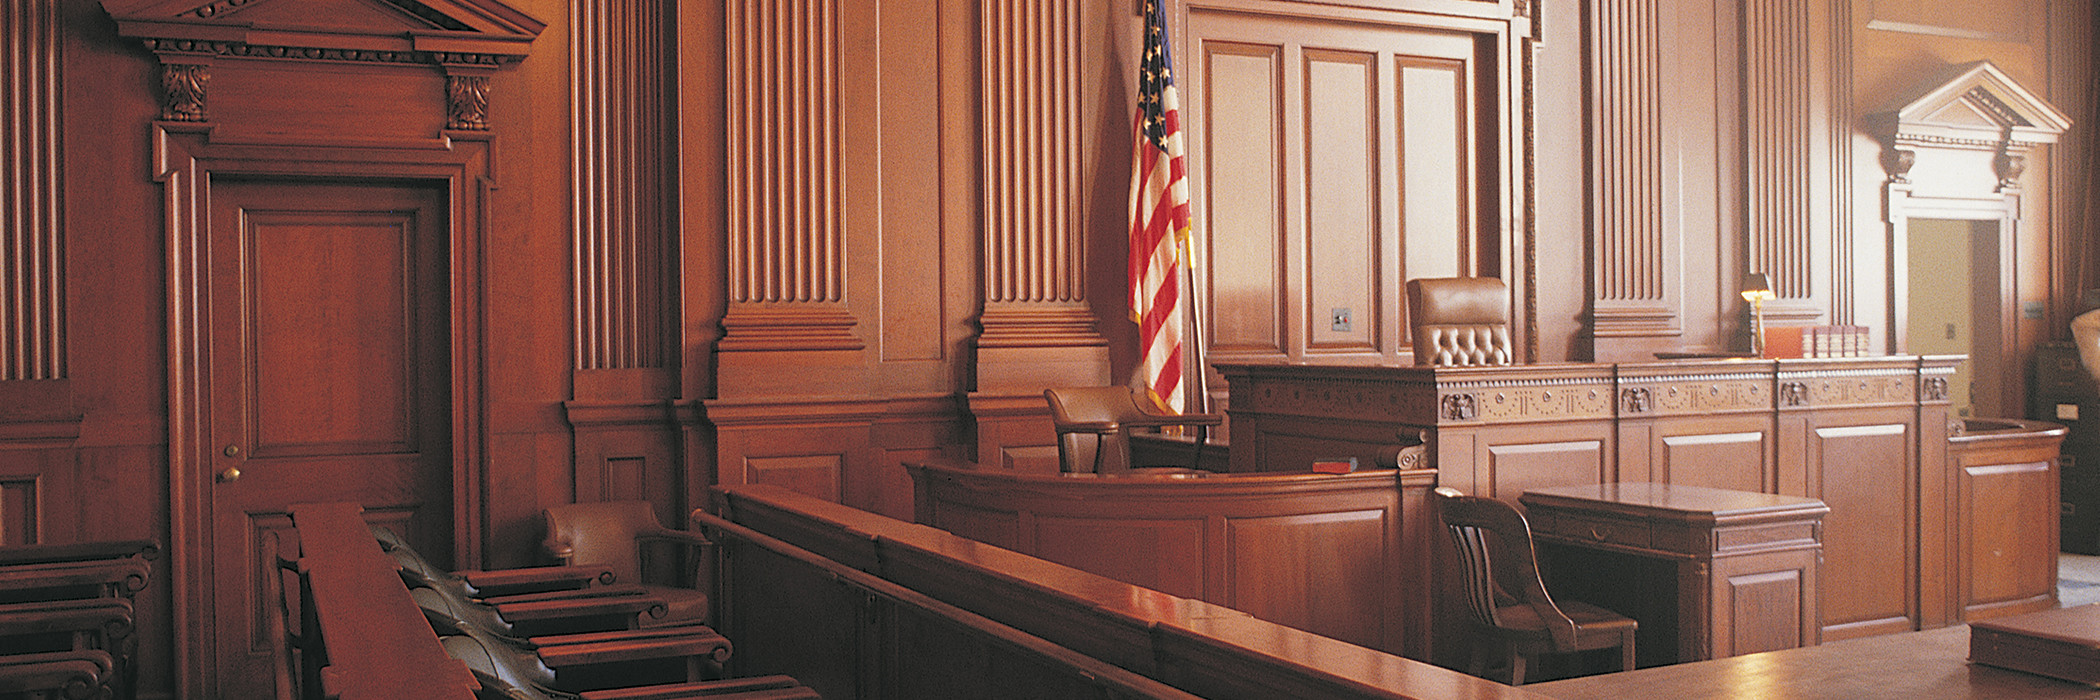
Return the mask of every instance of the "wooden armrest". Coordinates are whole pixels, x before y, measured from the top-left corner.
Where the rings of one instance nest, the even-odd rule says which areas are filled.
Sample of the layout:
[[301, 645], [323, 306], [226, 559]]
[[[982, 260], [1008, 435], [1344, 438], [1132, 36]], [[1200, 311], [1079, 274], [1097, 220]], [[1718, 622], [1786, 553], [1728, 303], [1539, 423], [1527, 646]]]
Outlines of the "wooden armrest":
[[157, 557], [160, 548], [155, 540], [122, 540], [114, 541], [55, 544], [21, 545], [0, 547], [0, 566], [22, 564], [32, 564], [141, 557], [149, 560]]
[[454, 573], [475, 589], [475, 594], [484, 597], [502, 596], [554, 590], [574, 590], [597, 584], [611, 584], [616, 579], [609, 568], [592, 566], [558, 566], [554, 567], [532, 567], [487, 571], [460, 571]]
[[562, 600], [601, 598], [612, 598], [647, 595], [647, 589], [641, 585], [631, 584], [610, 584], [570, 590], [545, 591], [498, 596], [489, 596], [478, 599], [483, 603], [500, 607], [507, 604]]
[[145, 587], [150, 566], [145, 560], [137, 558], [59, 562], [13, 565], [0, 567], [0, 591], [24, 591], [28, 590], [74, 588], [93, 586], [114, 586], [121, 595], [130, 596]]
[[801, 685], [791, 677], [775, 675], [758, 677], [634, 687], [582, 692], [579, 696], [585, 700], [683, 700], [689, 698], [716, 698], [722, 700], [792, 700], [821, 698], [815, 691]]
[[667, 605], [659, 597], [635, 595], [630, 596], [570, 598], [507, 603], [492, 606], [503, 620], [512, 623], [568, 619], [584, 617], [617, 616], [632, 617], [647, 614], [653, 619], [660, 619], [668, 613]]
[[531, 639], [542, 662], [551, 668], [615, 662], [685, 657], [705, 657], [725, 663], [730, 655], [730, 641], [705, 626], [694, 625], [681, 627], [535, 637]]
[[668, 540], [695, 547], [709, 547], [714, 546], [714, 542], [700, 533], [663, 527], [637, 534], [638, 539]]
[[109, 654], [99, 649], [0, 656], [0, 693], [58, 692], [62, 698], [95, 698], [110, 679], [114, 664]]
[[100, 633], [111, 639], [122, 639], [133, 631], [133, 607], [129, 601], [116, 598], [96, 598], [39, 602], [0, 604], [0, 636], [35, 635], [58, 633]]
[[1186, 426], [1197, 426], [1208, 427], [1221, 425], [1223, 417], [1217, 414], [1184, 414], [1180, 415], [1151, 415], [1141, 418], [1125, 419], [1124, 424], [1131, 427], [1160, 427], [1181, 425]]

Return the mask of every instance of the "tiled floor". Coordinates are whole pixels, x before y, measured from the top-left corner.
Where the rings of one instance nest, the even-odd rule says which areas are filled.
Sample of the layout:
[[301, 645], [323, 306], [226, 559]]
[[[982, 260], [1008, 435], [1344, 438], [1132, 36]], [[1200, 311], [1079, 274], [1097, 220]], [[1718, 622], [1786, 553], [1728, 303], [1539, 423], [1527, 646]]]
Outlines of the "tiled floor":
[[2065, 553], [2060, 555], [2059, 570], [2059, 592], [2060, 604], [2065, 607], [2100, 602], [2100, 557]]

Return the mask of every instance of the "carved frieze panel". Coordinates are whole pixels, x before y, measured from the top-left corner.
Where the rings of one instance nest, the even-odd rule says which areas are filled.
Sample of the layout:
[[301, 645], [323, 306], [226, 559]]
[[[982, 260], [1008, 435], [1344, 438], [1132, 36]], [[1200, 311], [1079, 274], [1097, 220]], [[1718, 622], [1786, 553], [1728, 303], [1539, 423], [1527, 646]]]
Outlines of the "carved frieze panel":
[[1237, 399], [1233, 410], [1327, 418], [1358, 419], [1373, 416], [1389, 417], [1421, 414], [1436, 398], [1426, 387], [1374, 381], [1329, 380], [1306, 384], [1255, 383], [1246, 393], [1246, 399]]
[[[1773, 404], [1769, 375], [1703, 375], [1684, 377], [1671, 377], [1666, 380], [1623, 382], [1621, 414], [1671, 415], [1768, 410]], [[1637, 408], [1625, 398], [1630, 392], [1643, 399]]]
[[1820, 407], [1859, 406], [1913, 403], [1917, 398], [1916, 373], [1908, 371], [1859, 370], [1803, 373], [1782, 373], [1780, 405], [1784, 407], [1814, 406]]
[[1483, 389], [1469, 393], [1477, 398], [1479, 419], [1492, 422], [1517, 422], [1613, 416], [1616, 396], [1607, 386], [1553, 385], [1548, 386], [1509, 386]]

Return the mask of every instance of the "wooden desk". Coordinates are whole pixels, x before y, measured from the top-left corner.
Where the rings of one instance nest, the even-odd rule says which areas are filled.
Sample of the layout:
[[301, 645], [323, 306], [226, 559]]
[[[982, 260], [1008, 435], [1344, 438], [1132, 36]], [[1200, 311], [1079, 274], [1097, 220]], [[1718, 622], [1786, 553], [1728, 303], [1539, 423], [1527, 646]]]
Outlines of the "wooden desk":
[[2100, 697], [2100, 688], [1966, 662], [1970, 633], [1965, 625], [1920, 632], [1905, 633], [1838, 642], [1818, 646], [1527, 685], [1527, 690], [1567, 700], [1684, 700], [1692, 698], [1772, 698], [1849, 700], [1872, 699], [1998, 700]]
[[[1426, 433], [1439, 485], [1511, 501], [1530, 489], [1618, 482], [1655, 482], [1815, 498], [1831, 508], [1823, 523], [1821, 638], [1827, 640], [1939, 627], [1963, 621], [1960, 591], [1951, 573], [1974, 567], [1974, 581], [2000, 580], [2001, 559], [1977, 557], [1957, 544], [1957, 479], [1949, 458], [1948, 380], [1960, 356], [1765, 360], [1737, 359], [1455, 367], [1218, 364], [1230, 387], [1229, 413], [1232, 471], [1304, 469], [1312, 458], [1373, 455], [1400, 434]], [[2055, 498], [2031, 490], [1999, 491], [1981, 483], [1993, 506], [2055, 513]], [[1463, 656], [1445, 656], [1447, 629], [1438, 630], [1434, 653], [1447, 664], [1463, 664]]]
[[1700, 487], [1649, 483], [1615, 483], [1534, 489], [1521, 495], [1553, 594], [1604, 606], [1635, 618], [1642, 623], [1637, 647], [1643, 667], [1818, 644], [1819, 638], [1818, 585], [1822, 518], [1830, 509], [1816, 499]]

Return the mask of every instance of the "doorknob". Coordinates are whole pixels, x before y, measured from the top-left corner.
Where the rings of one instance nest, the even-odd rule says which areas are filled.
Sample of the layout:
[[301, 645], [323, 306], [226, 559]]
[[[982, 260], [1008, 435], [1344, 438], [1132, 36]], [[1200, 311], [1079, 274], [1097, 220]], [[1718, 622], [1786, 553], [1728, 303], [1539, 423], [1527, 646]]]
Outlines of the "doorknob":
[[230, 483], [236, 481], [241, 478], [242, 473], [238, 467], [229, 467], [217, 474], [217, 481], [220, 483]]

